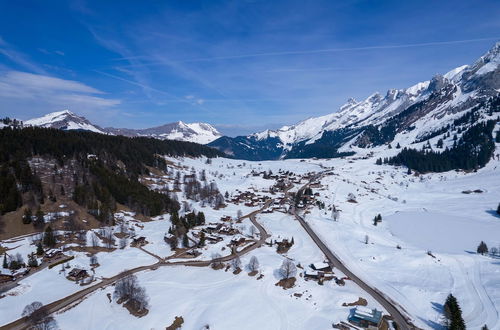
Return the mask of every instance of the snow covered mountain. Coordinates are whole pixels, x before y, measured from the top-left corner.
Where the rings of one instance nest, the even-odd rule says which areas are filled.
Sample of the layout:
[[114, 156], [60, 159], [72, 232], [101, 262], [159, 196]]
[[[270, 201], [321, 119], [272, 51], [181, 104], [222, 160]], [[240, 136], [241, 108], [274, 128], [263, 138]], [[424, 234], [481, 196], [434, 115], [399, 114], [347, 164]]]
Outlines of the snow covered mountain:
[[206, 123], [186, 123], [179, 121], [180, 122], [170, 123], [156, 127], [136, 130], [123, 128], [119, 129], [111, 128], [105, 128], [108, 132], [119, 135], [132, 136], [146, 136], [161, 139], [167, 139], [176, 140], [199, 143], [200, 144], [207, 144], [217, 139], [222, 136], [214, 127]]
[[102, 128], [90, 122], [86, 118], [75, 114], [67, 110], [47, 114], [42, 117], [28, 120], [24, 122], [24, 126], [32, 126], [47, 127], [66, 130], [85, 130], [103, 134], [122, 135], [131, 137], [140, 136], [151, 137], [161, 139], [167, 139], [176, 140], [206, 144], [218, 139], [222, 135], [212, 126], [205, 123], [185, 123], [181, 121], [147, 129], [138, 129], [114, 128], [110, 127], [106, 128]]
[[41, 127], [61, 129], [66, 130], [84, 130], [91, 131], [104, 134], [106, 133], [103, 129], [98, 126], [93, 124], [84, 117], [75, 114], [68, 110], [62, 110], [64, 111], [55, 112], [47, 114], [41, 117], [28, 120], [24, 122], [24, 126], [37, 126]]
[[430, 80], [416, 84], [406, 89], [391, 89], [384, 94], [374, 93], [361, 102], [350, 98], [337, 112], [320, 117], [310, 118], [291, 126], [285, 126], [277, 130], [268, 130], [250, 135], [233, 138], [224, 137], [209, 144], [237, 158], [256, 160], [303, 157], [333, 157], [354, 152], [356, 147], [371, 147], [396, 141], [402, 146], [410, 145], [442, 130], [454, 120], [468, 112], [477, 112], [482, 120], [486, 120], [486, 110], [498, 103], [500, 87], [500, 41], [472, 65], [465, 65], [452, 70], [444, 75], [437, 75]]

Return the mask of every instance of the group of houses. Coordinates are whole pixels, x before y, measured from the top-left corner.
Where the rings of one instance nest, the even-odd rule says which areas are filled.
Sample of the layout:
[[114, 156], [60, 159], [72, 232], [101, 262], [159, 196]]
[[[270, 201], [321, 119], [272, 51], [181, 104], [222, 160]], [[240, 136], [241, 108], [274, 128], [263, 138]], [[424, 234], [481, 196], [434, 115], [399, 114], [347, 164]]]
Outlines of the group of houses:
[[256, 194], [255, 192], [247, 191], [242, 192], [238, 190], [236, 190], [237, 194], [228, 201], [234, 204], [238, 205], [242, 202], [245, 206], [250, 207], [261, 206], [265, 204], [268, 199], [269, 201], [270, 197], [268, 196], [264, 196]]

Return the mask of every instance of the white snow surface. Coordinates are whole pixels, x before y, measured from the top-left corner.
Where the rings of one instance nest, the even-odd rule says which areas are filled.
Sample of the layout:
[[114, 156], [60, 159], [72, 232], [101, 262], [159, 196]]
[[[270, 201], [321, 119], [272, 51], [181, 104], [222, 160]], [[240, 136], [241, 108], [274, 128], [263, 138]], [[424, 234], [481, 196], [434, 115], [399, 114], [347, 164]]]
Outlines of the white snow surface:
[[179, 120], [178, 125], [179, 129], [173, 129], [171, 132], [159, 135], [163, 138], [167, 139], [178, 140], [197, 143], [202, 144], [207, 144], [213, 141], [222, 136], [214, 127], [209, 124], [196, 122], [197, 123], [185, 123]]
[[28, 120], [23, 123], [27, 126], [54, 127], [52, 126], [57, 125], [66, 121], [65, 129], [70, 130], [85, 130], [92, 131], [97, 133], [106, 134], [105, 132], [101, 130], [97, 127], [84, 118], [77, 115], [68, 110], [64, 110], [62, 111], [49, 113], [41, 117]]
[[[218, 158], [206, 165], [205, 159], [169, 158], [176, 164], [184, 166], [187, 174], [193, 166], [198, 171], [206, 169], [208, 181], [215, 181], [221, 192], [234, 193], [254, 188], [260, 190], [270, 187], [274, 181], [252, 176], [250, 172], [288, 170], [300, 174], [332, 168], [334, 174], [321, 179], [322, 188], [313, 188], [327, 207], [333, 204], [341, 211], [338, 223], [331, 220], [331, 211], [311, 208], [305, 219], [328, 246], [353, 272], [403, 306], [416, 325], [424, 329], [442, 329], [440, 322], [443, 301], [450, 292], [459, 300], [468, 329], [477, 329], [486, 323], [490, 329], [499, 330], [500, 290], [500, 263], [498, 257], [475, 254], [476, 248], [482, 239], [490, 248], [500, 246], [500, 218], [495, 214], [499, 193], [500, 161], [493, 160], [484, 168], [474, 173], [452, 172], [415, 176], [406, 174], [406, 169], [374, 165], [375, 158], [393, 156], [398, 150], [379, 147], [371, 150], [359, 150], [360, 155], [334, 160], [294, 160], [255, 162]], [[87, 329], [94, 328], [110, 329], [165, 328], [178, 316], [184, 317], [186, 329], [200, 329], [205, 325], [218, 329], [325, 329], [347, 317], [351, 308], [342, 307], [342, 303], [355, 301], [359, 297], [368, 298], [368, 308], [382, 308], [349, 280], [344, 288], [329, 280], [322, 286], [298, 276], [296, 287], [287, 291], [275, 286], [278, 268], [284, 257], [276, 253], [275, 248], [264, 245], [241, 258], [244, 266], [253, 255], [258, 258], [264, 278], [248, 277], [246, 269], [237, 276], [228, 271], [194, 267], [161, 267], [156, 270], [137, 273], [140, 284], [145, 287], [150, 299], [150, 312], [142, 318], [136, 318], [114, 301], [110, 302], [105, 294], [113, 292], [113, 286], [98, 290], [74, 307], [54, 316], [61, 328]], [[35, 300], [50, 302], [81, 289], [53, 270], [44, 270], [20, 282], [21, 286], [10, 291], [0, 302], [0, 324], [4, 324], [17, 318], [26, 304]], [[307, 270], [310, 263], [324, 262], [324, 257], [291, 215], [275, 212], [258, 216], [258, 220], [275, 240], [293, 237], [295, 243], [286, 256]], [[98, 253], [100, 265], [96, 270], [96, 277], [108, 277], [133, 267], [155, 263], [157, 259], [138, 249], [128, 247], [111, 253]], [[170, 256], [171, 250], [163, 241], [163, 235], [170, 226], [169, 215], [161, 216], [148, 223], [137, 222], [131, 212], [119, 216], [136, 228], [136, 236], [145, 236], [148, 242], [144, 249], [161, 257]], [[193, 209], [204, 211], [208, 224], [226, 215], [235, 216], [239, 208], [245, 214], [254, 209], [232, 204], [222, 209], [216, 210], [191, 202]], [[19, 251], [24, 255], [35, 249], [28, 238], [1, 243], [13, 253]], [[227, 254], [228, 237], [221, 243], [206, 245], [198, 259], [207, 261], [213, 253]], [[76, 252], [73, 265], [88, 266], [88, 257]], [[248, 219], [237, 225], [244, 235], [249, 235], [250, 223]], [[373, 226], [373, 217], [380, 213], [383, 219], [377, 226]], [[349, 192], [355, 195], [357, 203], [347, 202]], [[364, 153], [374, 150], [375, 156], [363, 159]], [[461, 192], [477, 189], [483, 192], [466, 194]], [[369, 244], [364, 243], [365, 234], [369, 236]], [[334, 269], [336, 276], [343, 275]]]

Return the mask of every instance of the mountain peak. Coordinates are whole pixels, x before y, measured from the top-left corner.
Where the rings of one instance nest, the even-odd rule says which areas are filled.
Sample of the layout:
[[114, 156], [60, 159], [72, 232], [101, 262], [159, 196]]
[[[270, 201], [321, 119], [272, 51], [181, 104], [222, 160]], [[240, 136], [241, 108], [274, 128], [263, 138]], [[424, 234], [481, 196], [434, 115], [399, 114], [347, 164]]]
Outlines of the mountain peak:
[[41, 117], [28, 120], [23, 123], [27, 126], [37, 126], [41, 127], [61, 129], [66, 130], [84, 130], [91, 131], [99, 133], [105, 133], [103, 129], [98, 126], [93, 124], [84, 117], [83, 116], [79, 116], [67, 109], [65, 110], [49, 113]]

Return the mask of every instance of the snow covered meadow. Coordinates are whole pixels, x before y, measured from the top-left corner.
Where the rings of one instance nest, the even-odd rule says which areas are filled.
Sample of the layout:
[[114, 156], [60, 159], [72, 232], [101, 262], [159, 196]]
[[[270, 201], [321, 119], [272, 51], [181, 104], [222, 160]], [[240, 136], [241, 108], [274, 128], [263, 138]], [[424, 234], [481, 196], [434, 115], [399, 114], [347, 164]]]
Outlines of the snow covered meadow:
[[[491, 248], [500, 245], [500, 218], [494, 214], [500, 194], [498, 183], [500, 162], [493, 160], [484, 168], [475, 173], [452, 172], [419, 176], [409, 175], [405, 169], [374, 165], [374, 159], [294, 160], [253, 162], [218, 158], [207, 164], [204, 159], [169, 159], [183, 166], [185, 172], [206, 170], [209, 181], [215, 181], [220, 191], [231, 196], [246, 190], [260, 191], [262, 195], [270, 195], [267, 189], [275, 182], [250, 173], [290, 171], [298, 175], [329, 170], [334, 174], [320, 178], [321, 187], [314, 187], [313, 191], [327, 207], [334, 204], [340, 211], [339, 221], [333, 221], [330, 210], [309, 207], [304, 218], [328, 246], [355, 274], [399, 303], [411, 316], [416, 325], [425, 329], [440, 329], [442, 303], [450, 292], [459, 299], [468, 328], [475, 329], [487, 324], [490, 329], [500, 329], [498, 313], [500, 309], [500, 260], [493, 257], [476, 255], [476, 247], [483, 239]], [[365, 297], [369, 308], [383, 308], [349, 279], [344, 287], [332, 281], [325, 281], [323, 285], [304, 279], [303, 272], [309, 264], [324, 261], [324, 256], [293, 216], [283, 212], [261, 213], [256, 219], [270, 235], [267, 242], [293, 237], [295, 243], [285, 254], [277, 254], [276, 247], [265, 244], [241, 257], [243, 271], [235, 275], [232, 270], [214, 270], [208, 267], [170, 266], [153, 268], [135, 274], [150, 298], [149, 313], [141, 318], [134, 317], [124, 308], [108, 298], [113, 292], [114, 286], [107, 286], [92, 293], [76, 304], [57, 313], [55, 317], [61, 329], [110, 329], [165, 328], [182, 315], [185, 329], [201, 329], [205, 326], [216, 329], [325, 329], [336, 323], [346, 320], [352, 307], [342, 305]], [[163, 238], [171, 224], [169, 215], [159, 216], [149, 222], [138, 222], [131, 212], [116, 215], [135, 228], [136, 236], [144, 236], [148, 243], [141, 249], [129, 246], [109, 252], [104, 251], [97, 254], [100, 266], [95, 269], [96, 283], [133, 267], [152, 265], [174, 253]], [[69, 281], [56, 268], [43, 270], [20, 281], [19, 286], [7, 292], [0, 300], [0, 323], [5, 324], [18, 318], [26, 304], [36, 300], [46, 303], [60, 299], [83, 288]], [[216, 209], [190, 201], [192, 208], [205, 213], [207, 223], [220, 221], [221, 217], [229, 216], [236, 217], [238, 209], [247, 214], [260, 208], [228, 203], [226, 208]], [[274, 285], [280, 280], [278, 269], [286, 257], [298, 265], [295, 287], [286, 290]], [[193, 260], [209, 260], [214, 253], [229, 255], [226, 239], [215, 244], [207, 244]], [[29, 238], [2, 245], [25, 253], [32, 251]], [[247, 265], [252, 255], [259, 259], [261, 277], [248, 275]], [[74, 250], [71, 266], [88, 267], [88, 256]], [[250, 219], [234, 225], [244, 235], [249, 235]], [[373, 218], [380, 213], [383, 220], [374, 226]], [[301, 181], [294, 186], [293, 191], [307, 182]], [[351, 192], [355, 197], [355, 202], [347, 200]], [[344, 275], [334, 269], [334, 274], [340, 278]], [[182, 193], [177, 193], [178, 200], [183, 201]], [[173, 257], [172, 262], [184, 259]], [[483, 192], [462, 193], [476, 190]]]

